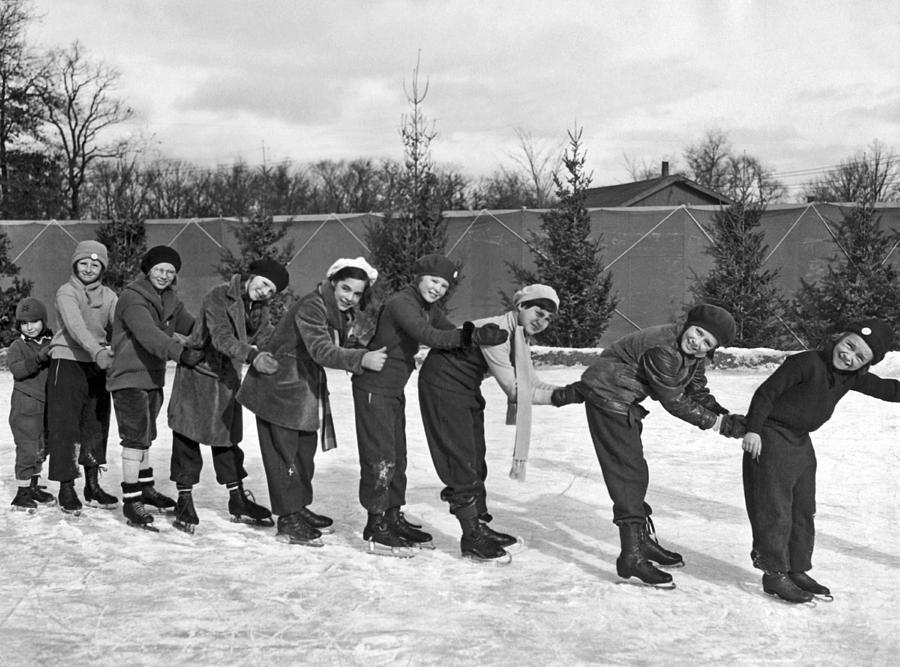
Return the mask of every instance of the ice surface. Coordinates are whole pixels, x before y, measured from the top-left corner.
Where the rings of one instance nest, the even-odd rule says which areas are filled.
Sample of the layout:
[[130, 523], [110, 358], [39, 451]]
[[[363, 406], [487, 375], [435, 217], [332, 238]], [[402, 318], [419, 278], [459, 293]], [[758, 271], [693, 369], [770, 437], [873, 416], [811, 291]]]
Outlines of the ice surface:
[[[761, 593], [759, 575], [749, 562], [750, 530], [742, 504], [740, 444], [678, 422], [652, 402], [643, 435], [652, 478], [648, 496], [662, 544], [684, 554], [687, 567], [673, 571], [678, 590], [662, 591], [617, 584], [618, 535], [610, 520], [611, 508], [580, 406], [535, 408], [532, 446], [526, 482], [508, 480], [514, 430], [504, 425], [505, 399], [493, 380], [486, 381], [489, 501], [495, 528], [523, 536], [528, 546], [505, 568], [475, 565], [458, 558], [458, 525], [437, 497], [441, 487], [430, 462], [419, 416], [414, 376], [407, 390], [409, 457], [408, 511], [434, 533], [437, 549], [407, 561], [367, 555], [360, 537], [365, 515], [357, 500], [358, 467], [349, 379], [344, 373], [328, 371], [339, 449], [318, 455], [313, 509], [334, 516], [337, 530], [320, 550], [276, 542], [273, 531], [229, 523], [226, 491], [216, 484], [208, 451], [195, 498], [201, 521], [195, 536], [185, 535], [157, 516], [158, 535], [126, 527], [121, 511], [87, 510], [77, 519], [47, 508], [34, 515], [0, 511], [0, 665], [311, 665], [855, 664], [897, 664], [900, 621], [900, 550], [898, 496], [900, 406], [850, 394], [830, 422], [813, 436], [819, 458], [817, 536], [813, 576], [832, 588], [836, 601], [810, 608], [779, 603]], [[711, 389], [731, 411], [742, 411], [768, 371], [711, 371]], [[246, 484], [264, 504], [268, 498], [252, 415], [245, 415]], [[171, 442], [163, 411], [151, 457], [160, 490], [174, 495], [174, 485], [167, 480]], [[0, 500], [7, 504], [14, 496], [13, 443], [7, 429], [0, 441]], [[120, 451], [113, 431], [103, 487], [120, 496]], [[542, 377], [560, 384], [578, 379], [581, 367], [552, 367], [539, 369]], [[0, 372], [0, 408], [8, 415], [12, 376]], [[876, 369], [884, 376], [900, 378], [900, 360], [895, 352]]]

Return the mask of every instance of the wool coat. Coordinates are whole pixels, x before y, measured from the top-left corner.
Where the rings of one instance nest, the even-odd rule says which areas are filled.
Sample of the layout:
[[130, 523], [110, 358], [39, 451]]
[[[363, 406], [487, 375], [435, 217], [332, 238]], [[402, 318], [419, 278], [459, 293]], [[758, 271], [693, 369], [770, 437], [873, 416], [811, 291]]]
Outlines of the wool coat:
[[325, 280], [316, 289], [295, 302], [280, 321], [263, 349], [272, 353], [279, 361], [279, 369], [274, 375], [264, 375], [251, 368], [248, 372], [237, 395], [237, 400], [263, 420], [288, 429], [313, 432], [320, 428], [319, 398], [327, 389], [323, 367], [345, 370], [356, 375], [362, 373], [362, 362], [366, 349], [344, 349], [353, 320], [339, 310], [330, 281]]
[[234, 397], [241, 384], [243, 364], [249, 361], [257, 347], [272, 332], [267, 308], [263, 305], [262, 324], [252, 337], [248, 336], [243, 295], [244, 285], [240, 275], [234, 275], [230, 281], [214, 287], [205, 295], [196, 324], [186, 344], [188, 348], [204, 350], [204, 360], [193, 368], [178, 366], [168, 407], [168, 425], [172, 430], [197, 442], [213, 446], [231, 446], [242, 441], [242, 421], [241, 408]]

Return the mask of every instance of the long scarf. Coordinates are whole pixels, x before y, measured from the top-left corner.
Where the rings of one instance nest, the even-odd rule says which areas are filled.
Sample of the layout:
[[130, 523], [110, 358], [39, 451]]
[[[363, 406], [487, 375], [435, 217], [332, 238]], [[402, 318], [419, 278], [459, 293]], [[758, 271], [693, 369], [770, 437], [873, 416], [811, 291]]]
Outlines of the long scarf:
[[[319, 366], [319, 389], [317, 398], [320, 415], [320, 436], [321, 448], [323, 452], [328, 451], [337, 447], [336, 433], [330, 405], [325, 367]], [[352, 322], [352, 314], [343, 314], [337, 308], [336, 302], [330, 283], [326, 280], [319, 284], [318, 291], [323, 299], [326, 306], [326, 321], [333, 327], [332, 335], [335, 346], [341, 346], [342, 333]]]
[[507, 425], [515, 424], [516, 428], [512, 466], [509, 474], [510, 478], [520, 481], [524, 481], [526, 476], [526, 465], [529, 453], [532, 412], [532, 396], [533, 392], [531, 370], [530, 349], [524, 333], [524, 328], [516, 325], [510, 348], [510, 355], [516, 378], [516, 390], [517, 402], [508, 404], [507, 417]]
[[324, 368], [320, 367], [319, 387], [318, 398], [318, 405], [321, 417], [320, 426], [321, 430], [320, 432], [321, 448], [323, 452], [328, 451], [337, 447], [335, 427], [330, 406], [329, 395], [326, 373]]

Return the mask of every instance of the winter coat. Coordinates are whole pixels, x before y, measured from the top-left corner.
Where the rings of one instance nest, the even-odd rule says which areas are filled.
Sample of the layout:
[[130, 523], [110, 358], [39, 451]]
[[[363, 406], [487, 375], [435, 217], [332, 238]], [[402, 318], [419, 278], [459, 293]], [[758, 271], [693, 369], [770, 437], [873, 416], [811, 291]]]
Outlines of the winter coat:
[[747, 428], [749, 432], [760, 433], [766, 420], [784, 427], [798, 435], [807, 434], [816, 430], [830, 418], [839, 400], [851, 390], [889, 402], [900, 402], [900, 382], [893, 379], [884, 379], [864, 370], [849, 372], [836, 370], [831, 362], [833, 345], [826, 349], [802, 352], [786, 358], [776, 371], [760, 385], [754, 394], [747, 415]]
[[49, 329], [45, 330], [35, 338], [28, 337], [23, 334], [9, 345], [6, 359], [7, 365], [14, 379], [13, 391], [20, 392], [41, 402], [46, 402], [46, 388], [49, 360], [42, 361], [38, 360], [38, 354], [51, 343], [53, 334]]
[[108, 346], [110, 332], [113, 326], [117, 297], [114, 292], [99, 281], [86, 285], [73, 274], [57, 291], [55, 301], [59, 328], [53, 338], [51, 345], [51, 358], [56, 359], [66, 359], [89, 363], [95, 361], [99, 352]]
[[408, 285], [390, 297], [381, 310], [376, 331], [368, 346], [369, 351], [386, 348], [387, 360], [380, 373], [367, 370], [353, 378], [354, 387], [367, 392], [392, 397], [401, 396], [406, 383], [415, 367], [415, 357], [421, 344], [433, 348], [449, 349], [460, 347], [462, 342], [462, 333], [446, 316], [437, 304], [429, 304], [422, 297], [416, 285]]
[[177, 367], [168, 409], [168, 425], [174, 431], [198, 442], [213, 446], [230, 446], [242, 441], [242, 416], [240, 406], [234, 398], [240, 386], [243, 366], [256, 352], [255, 344], [266, 339], [272, 332], [267, 307], [262, 306], [261, 326], [252, 338], [248, 337], [244, 299], [244, 284], [240, 275], [234, 275], [230, 281], [216, 286], [204, 296], [199, 317], [187, 343], [188, 348], [204, 350], [204, 360], [193, 368]]
[[125, 287], [116, 305], [112, 339], [113, 363], [107, 374], [106, 385], [108, 392], [126, 388], [141, 389], [157, 389], [165, 385], [166, 360], [178, 360], [184, 348], [174, 337], [173, 333], [188, 334], [195, 319], [186, 311], [172, 285], [159, 294], [146, 276], [142, 276]]
[[330, 281], [323, 281], [316, 289], [295, 302], [278, 324], [264, 347], [279, 360], [279, 371], [272, 375], [264, 375], [250, 368], [237, 395], [238, 401], [265, 421], [293, 430], [313, 432], [320, 428], [319, 398], [323, 392], [327, 393], [324, 367], [344, 370], [356, 374], [363, 373], [362, 362], [366, 349], [344, 349], [353, 320], [339, 310]]
[[647, 413], [639, 404], [648, 397], [659, 402], [672, 415], [704, 430], [713, 427], [718, 415], [728, 413], [726, 409], [719, 405], [708, 389], [705, 371], [706, 357], [700, 358], [685, 354], [681, 349], [680, 340], [684, 329], [682, 325], [673, 324], [651, 327], [623, 336], [602, 352], [598, 359], [585, 370], [580, 380], [592, 390], [586, 398], [595, 405], [609, 411], [622, 414], [637, 413], [640, 418]]

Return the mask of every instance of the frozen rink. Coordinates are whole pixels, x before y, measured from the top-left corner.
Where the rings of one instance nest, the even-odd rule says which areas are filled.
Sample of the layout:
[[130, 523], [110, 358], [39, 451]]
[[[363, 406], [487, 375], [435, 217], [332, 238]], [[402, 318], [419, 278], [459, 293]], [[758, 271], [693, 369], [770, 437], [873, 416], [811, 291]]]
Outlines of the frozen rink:
[[[783, 604], [761, 593], [760, 574], [749, 564], [750, 530], [742, 502], [740, 442], [700, 431], [669, 416], [657, 403], [646, 401], [645, 447], [652, 477], [648, 496], [662, 544], [684, 554], [687, 567], [673, 571], [678, 590], [662, 591], [621, 584], [614, 570], [619, 538], [581, 407], [535, 407], [531, 454], [525, 483], [508, 479], [514, 429], [504, 425], [506, 401], [493, 379], [486, 381], [489, 503], [497, 529], [522, 535], [528, 546], [507, 567], [479, 566], [458, 557], [459, 526], [438, 497], [441, 486], [430, 461], [419, 417], [414, 375], [407, 389], [409, 460], [408, 512], [434, 534], [437, 549], [406, 560], [367, 555], [361, 536], [365, 516], [356, 499], [358, 472], [349, 377], [328, 371], [339, 449], [318, 455], [313, 509], [334, 517], [337, 530], [317, 549], [278, 543], [274, 531], [230, 523], [225, 489], [216, 484], [208, 451], [195, 499], [201, 522], [194, 537], [178, 532], [165, 517], [156, 517], [159, 535], [126, 527], [121, 511], [87, 510], [77, 519], [52, 508], [34, 514], [0, 511], [0, 665], [462, 665], [713, 664], [894, 665], [900, 645], [900, 510], [898, 506], [900, 406], [850, 394], [839, 406], [833, 420], [813, 436], [819, 461], [817, 539], [812, 575], [833, 590], [836, 601], [811, 607]], [[711, 371], [710, 387], [731, 411], [745, 411], [753, 391], [770, 370]], [[246, 485], [265, 505], [268, 497], [252, 415], [245, 413]], [[162, 410], [159, 438], [151, 451], [159, 490], [175, 496], [168, 474], [171, 439]], [[7, 427], [0, 442], [0, 501], [7, 505], [15, 493], [12, 440]], [[102, 485], [121, 498], [120, 451], [114, 426]], [[579, 378], [582, 367], [539, 368], [548, 381], [563, 384]], [[900, 355], [893, 353], [876, 369], [882, 376], [900, 378]], [[12, 377], [0, 372], [0, 409], [8, 416]]]

